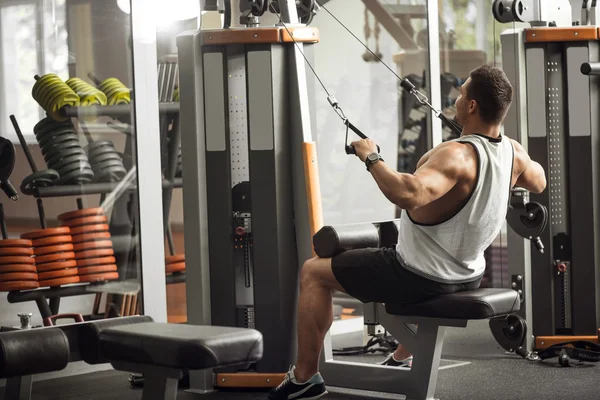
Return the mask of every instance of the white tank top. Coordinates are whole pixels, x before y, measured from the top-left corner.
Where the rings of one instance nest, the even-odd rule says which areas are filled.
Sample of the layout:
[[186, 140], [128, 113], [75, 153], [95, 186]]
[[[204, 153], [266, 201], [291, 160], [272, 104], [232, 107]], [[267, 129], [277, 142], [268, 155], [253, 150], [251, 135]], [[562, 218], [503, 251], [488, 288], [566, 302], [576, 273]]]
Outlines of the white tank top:
[[468, 201], [460, 211], [449, 219], [439, 224], [431, 225], [424, 225], [413, 222], [405, 209], [401, 215], [398, 242], [396, 249], [400, 263], [416, 274], [435, 281], [445, 283], [458, 283], [476, 280], [484, 274], [485, 266], [484, 250], [490, 246], [499, 233], [506, 219], [510, 194], [514, 156], [514, 149], [508, 137], [493, 139], [481, 135], [473, 134], [452, 140], [473, 145], [478, 155], [478, 173], [476, 185]]

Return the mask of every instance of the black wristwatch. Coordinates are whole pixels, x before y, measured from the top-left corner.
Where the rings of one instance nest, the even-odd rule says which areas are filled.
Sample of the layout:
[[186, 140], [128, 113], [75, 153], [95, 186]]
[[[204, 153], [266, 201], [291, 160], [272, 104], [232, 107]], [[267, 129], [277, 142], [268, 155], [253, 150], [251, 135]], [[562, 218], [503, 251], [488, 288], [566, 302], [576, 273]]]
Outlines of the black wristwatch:
[[365, 164], [368, 171], [369, 169], [369, 167], [373, 164], [381, 160], [382, 161], [384, 161], [380, 154], [378, 153], [372, 153], [368, 155], [365, 160]]

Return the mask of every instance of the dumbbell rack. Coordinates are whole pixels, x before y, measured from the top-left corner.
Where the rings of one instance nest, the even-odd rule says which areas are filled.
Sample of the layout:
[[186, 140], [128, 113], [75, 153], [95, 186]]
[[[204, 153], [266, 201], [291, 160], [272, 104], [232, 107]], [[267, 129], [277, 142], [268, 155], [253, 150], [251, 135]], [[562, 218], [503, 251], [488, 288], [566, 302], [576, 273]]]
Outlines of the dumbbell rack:
[[[131, 220], [130, 209], [136, 209], [137, 198], [132, 194], [137, 186], [132, 183], [128, 188], [128, 195], [121, 195], [115, 202], [110, 220], [109, 229], [113, 234], [114, 255], [120, 278], [126, 282], [119, 282], [120, 289], [114, 287], [115, 283], [107, 282], [86, 283], [63, 287], [54, 287], [23, 291], [10, 291], [7, 298], [10, 303], [18, 303], [32, 301], [36, 302], [42, 318], [59, 314], [60, 298], [104, 292], [110, 285], [112, 292], [127, 294], [137, 290], [137, 272], [126, 267], [131, 263], [135, 264], [137, 255], [135, 238], [137, 234], [135, 221]], [[172, 252], [174, 247], [169, 221], [169, 213], [173, 189], [182, 187], [182, 178], [177, 178], [179, 148], [181, 141], [181, 133], [179, 127], [179, 103], [164, 102], [159, 104], [159, 111], [162, 121], [173, 120], [173, 136], [170, 142], [166, 140], [168, 124], [161, 123], [161, 143], [167, 146], [163, 184], [163, 202], [165, 234]], [[90, 117], [108, 116], [124, 124], [127, 128], [119, 131], [126, 135], [125, 154], [132, 154], [134, 135], [130, 127], [133, 117], [131, 105], [115, 105], [111, 106], [65, 107], [60, 110], [61, 116], [83, 120]], [[120, 182], [107, 182], [105, 183], [87, 183], [76, 185], [59, 185], [33, 188], [32, 196], [39, 199], [57, 197], [77, 197], [85, 195], [107, 195], [117, 188]], [[182, 283], [186, 281], [185, 271], [166, 275], [166, 284]], [[130, 159], [125, 158], [122, 163], [129, 172], [134, 166]], [[136, 281], [136, 285], [127, 285], [127, 281]]]

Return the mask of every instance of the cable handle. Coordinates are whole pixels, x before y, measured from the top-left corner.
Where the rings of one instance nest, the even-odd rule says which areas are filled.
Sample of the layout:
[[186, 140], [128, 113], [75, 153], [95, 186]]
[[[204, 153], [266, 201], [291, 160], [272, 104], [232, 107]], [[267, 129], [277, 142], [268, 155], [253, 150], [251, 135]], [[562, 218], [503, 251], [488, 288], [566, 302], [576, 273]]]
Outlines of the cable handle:
[[[363, 133], [347, 119], [344, 122], [347, 128], [346, 131], [346, 144], [345, 148], [346, 154], [351, 155], [356, 155], [356, 151], [353, 145], [347, 145], [348, 129], [349, 129], [353, 131], [355, 133], [362, 139], [369, 139], [369, 137], [368, 137]], [[380, 147], [381, 146], [377, 145], [377, 152], [380, 153], [381, 151]]]

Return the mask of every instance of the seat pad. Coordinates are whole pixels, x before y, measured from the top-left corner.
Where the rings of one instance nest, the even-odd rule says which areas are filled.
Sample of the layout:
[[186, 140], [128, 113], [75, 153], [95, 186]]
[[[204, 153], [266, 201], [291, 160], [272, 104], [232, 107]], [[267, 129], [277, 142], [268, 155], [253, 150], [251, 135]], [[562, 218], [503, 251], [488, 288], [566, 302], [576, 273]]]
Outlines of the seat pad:
[[520, 309], [520, 303], [518, 294], [515, 290], [507, 289], [488, 289], [486, 288], [439, 296], [433, 298], [421, 303], [413, 304], [385, 304], [386, 311], [392, 315], [435, 318], [448, 319], [487, 319], [513, 313]]
[[67, 366], [70, 353], [69, 342], [65, 334], [60, 329], [46, 328], [35, 328], [37, 329], [19, 330], [0, 333], [0, 347], [1, 351], [0, 364], [0, 378], [6, 378], [62, 370]]
[[258, 361], [262, 358], [263, 346], [262, 335], [258, 331], [251, 329], [209, 326], [201, 326], [159, 323], [150, 322], [113, 327], [102, 331], [99, 338], [100, 351], [104, 359], [140, 364], [147, 364], [186, 370], [202, 369], [244, 364]]

